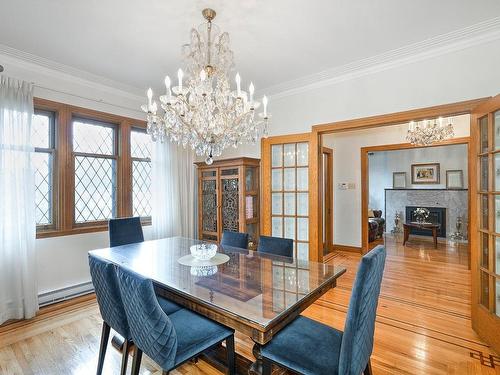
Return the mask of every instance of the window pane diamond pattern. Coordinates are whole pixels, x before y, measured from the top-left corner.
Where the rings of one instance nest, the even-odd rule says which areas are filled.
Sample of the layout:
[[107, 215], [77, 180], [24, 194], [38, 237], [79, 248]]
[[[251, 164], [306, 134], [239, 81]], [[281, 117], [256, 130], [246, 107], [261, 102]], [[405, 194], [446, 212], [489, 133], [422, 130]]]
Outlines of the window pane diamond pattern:
[[36, 211], [35, 213], [37, 225], [48, 225], [52, 223], [51, 200], [52, 195], [51, 188], [51, 181], [52, 159], [51, 154], [47, 153], [43, 153], [33, 153], [32, 158], [35, 174], [35, 197]]
[[132, 168], [133, 184], [132, 188], [133, 198], [133, 210], [134, 216], [146, 217], [151, 216], [151, 163], [146, 161], [133, 161]]
[[134, 158], [151, 158], [151, 149], [152, 145], [151, 136], [144, 132], [132, 131], [131, 134], [131, 156]]
[[116, 210], [115, 206], [116, 184], [116, 161], [112, 159], [99, 158], [83, 156], [75, 156], [75, 222], [80, 223], [90, 221], [96, 221], [107, 220], [115, 216]]
[[114, 154], [114, 132], [112, 127], [75, 120], [73, 123], [73, 148], [75, 152], [79, 152], [95, 154], [110, 155]]
[[50, 141], [50, 117], [46, 115], [42, 114], [34, 114], [32, 118], [31, 137], [33, 147], [46, 148], [51, 148]]

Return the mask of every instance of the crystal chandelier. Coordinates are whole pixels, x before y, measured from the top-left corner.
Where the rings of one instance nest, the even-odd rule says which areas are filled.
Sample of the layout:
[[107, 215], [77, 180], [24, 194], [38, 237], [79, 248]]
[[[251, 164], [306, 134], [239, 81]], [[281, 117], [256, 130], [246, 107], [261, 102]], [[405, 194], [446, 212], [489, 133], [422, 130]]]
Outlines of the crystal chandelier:
[[453, 118], [449, 118], [445, 120], [441, 117], [436, 120], [411, 121], [409, 124], [408, 132], [406, 137], [407, 141], [414, 145], [427, 146], [433, 143], [443, 141], [454, 136]]
[[153, 140], [163, 142], [168, 139], [184, 147], [190, 146], [198, 156], [206, 155], [206, 163], [211, 164], [214, 157], [220, 156], [223, 150], [231, 146], [236, 147], [244, 142], [253, 144], [262, 136], [267, 136], [267, 127], [270, 116], [267, 112], [268, 99], [265, 95], [262, 99], [262, 113], [255, 113], [261, 103], [254, 98], [254, 86], [251, 82], [247, 92], [241, 89], [241, 78], [239, 74], [235, 75], [236, 89], [231, 89], [229, 76], [234, 67], [233, 54], [229, 46], [229, 33], [221, 32], [212, 22], [216, 14], [213, 9], [204, 9], [202, 13], [207, 22], [196, 29], [190, 31], [190, 43], [181, 48], [187, 71], [178, 70], [178, 85], [172, 88], [170, 76], [165, 77], [165, 94], [159, 97], [159, 109], [150, 87], [147, 92], [148, 103], [140, 107], [147, 113], [147, 130]]

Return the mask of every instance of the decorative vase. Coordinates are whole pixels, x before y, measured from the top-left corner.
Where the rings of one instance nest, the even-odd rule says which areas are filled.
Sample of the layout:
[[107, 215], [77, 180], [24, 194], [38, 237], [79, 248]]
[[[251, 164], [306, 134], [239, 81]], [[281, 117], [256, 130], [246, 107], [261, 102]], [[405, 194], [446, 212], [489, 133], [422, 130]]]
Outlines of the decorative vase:
[[394, 219], [394, 227], [392, 231], [393, 234], [396, 234], [401, 232], [401, 229], [400, 225], [401, 221], [401, 217], [400, 213], [396, 211]]

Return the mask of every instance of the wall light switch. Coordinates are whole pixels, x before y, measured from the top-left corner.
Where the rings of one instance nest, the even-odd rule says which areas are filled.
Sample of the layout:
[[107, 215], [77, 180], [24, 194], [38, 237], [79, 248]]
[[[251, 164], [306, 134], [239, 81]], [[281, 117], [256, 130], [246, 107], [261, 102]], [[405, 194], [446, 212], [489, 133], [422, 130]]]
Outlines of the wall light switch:
[[343, 183], [338, 183], [338, 189], [341, 190], [352, 190], [356, 188], [356, 184], [354, 183], [349, 183], [345, 182]]

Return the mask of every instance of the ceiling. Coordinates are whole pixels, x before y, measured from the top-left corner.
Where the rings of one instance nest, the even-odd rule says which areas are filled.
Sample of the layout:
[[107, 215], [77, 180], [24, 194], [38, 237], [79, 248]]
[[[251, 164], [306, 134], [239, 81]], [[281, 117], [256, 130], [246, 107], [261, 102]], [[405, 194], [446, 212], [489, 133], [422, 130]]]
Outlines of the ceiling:
[[500, 0], [357, 0], [250, 0], [240, 1], [228, 0], [196, 1], [168, 0], [0, 0], [0, 43], [17, 49], [141, 89], [151, 86], [158, 87], [167, 73], [173, 76], [180, 65], [180, 45], [189, 42], [189, 29], [202, 23], [201, 10], [206, 7], [213, 7], [218, 13], [215, 23], [230, 34], [237, 68], [246, 86], [251, 78], [257, 88], [265, 88], [382, 53], [500, 16]]

